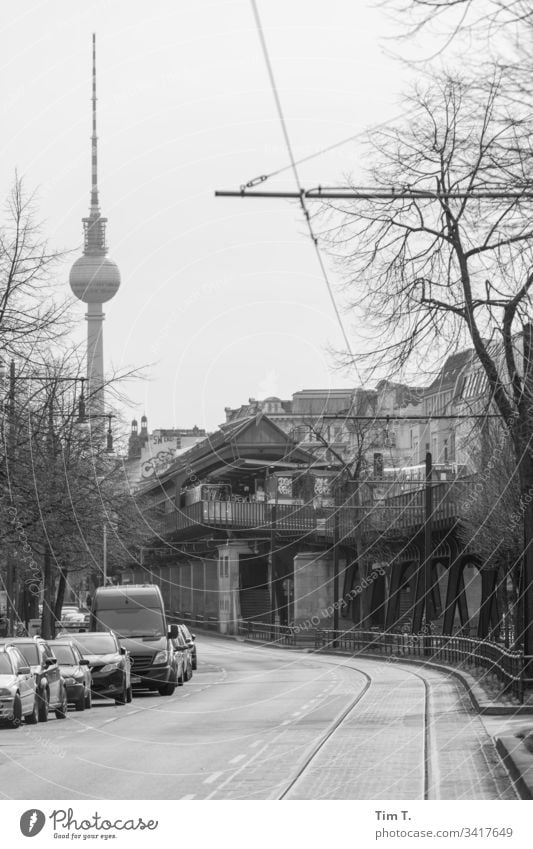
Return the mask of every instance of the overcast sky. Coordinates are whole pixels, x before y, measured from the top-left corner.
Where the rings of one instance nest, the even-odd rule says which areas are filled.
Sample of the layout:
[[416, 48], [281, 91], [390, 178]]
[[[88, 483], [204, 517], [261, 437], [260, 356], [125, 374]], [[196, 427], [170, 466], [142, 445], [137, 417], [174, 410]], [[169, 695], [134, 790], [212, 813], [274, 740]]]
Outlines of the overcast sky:
[[[288, 160], [249, 0], [199, 2], [112, 0], [84, 3], [61, 0], [21, 3], [4, 0], [0, 39], [1, 187], [5, 194], [16, 167], [31, 189], [38, 189], [40, 209], [53, 245], [74, 250], [61, 271], [61, 284], [68, 288], [68, 269], [80, 251], [82, 217], [88, 213], [90, 160], [91, 32], [97, 34], [99, 178], [102, 213], [108, 217], [109, 256], [119, 264], [123, 285], [115, 298], [105, 306], [105, 367], [127, 368], [151, 363], [149, 381], [130, 384], [127, 391], [135, 403], [131, 415], [148, 414], [150, 428], [199, 425], [213, 428], [224, 419], [224, 408], [273, 394], [284, 398], [303, 388], [354, 386], [357, 375], [336, 370], [329, 349], [342, 349], [342, 337], [298, 208], [283, 200], [214, 199], [215, 188], [237, 188], [252, 177], [286, 166]], [[383, 37], [395, 31], [383, 12], [360, 0], [258, 0], [266, 36], [295, 154], [302, 157], [397, 115], [405, 71], [385, 54]], [[303, 186], [342, 183], [345, 172], [359, 173], [359, 150], [355, 142], [300, 167]], [[289, 171], [265, 184], [270, 188], [295, 188]], [[85, 334], [84, 306], [76, 306], [81, 334]], [[356, 349], [357, 329], [346, 315], [345, 321]]]

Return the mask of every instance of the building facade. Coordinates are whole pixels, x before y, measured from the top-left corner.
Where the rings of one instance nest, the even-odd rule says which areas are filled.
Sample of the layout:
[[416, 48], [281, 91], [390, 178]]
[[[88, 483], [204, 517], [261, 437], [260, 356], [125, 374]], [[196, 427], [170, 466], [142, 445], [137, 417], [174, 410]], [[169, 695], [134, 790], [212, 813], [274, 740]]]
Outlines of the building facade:
[[[382, 380], [373, 390], [303, 390], [286, 399], [253, 399], [238, 409], [226, 408], [226, 420], [219, 430], [176, 456], [173, 462], [141, 487], [139, 494], [144, 520], [153, 526], [154, 545], [124, 580], [157, 579], [170, 610], [195, 621], [208, 620], [224, 633], [236, 632], [241, 620], [265, 620], [299, 628], [332, 626], [335, 602], [340, 606], [339, 620], [347, 627], [418, 630], [425, 623], [438, 633], [458, 633], [483, 636], [496, 627], [500, 616], [495, 565], [483, 563], [472, 545], [466, 545], [460, 535], [461, 505], [469, 495], [471, 460], [463, 419], [457, 419], [484, 391], [470, 351], [451, 356], [430, 386], [414, 387]], [[426, 452], [433, 456], [430, 592], [425, 612], [420, 608], [421, 568], [428, 555], [424, 536]]]

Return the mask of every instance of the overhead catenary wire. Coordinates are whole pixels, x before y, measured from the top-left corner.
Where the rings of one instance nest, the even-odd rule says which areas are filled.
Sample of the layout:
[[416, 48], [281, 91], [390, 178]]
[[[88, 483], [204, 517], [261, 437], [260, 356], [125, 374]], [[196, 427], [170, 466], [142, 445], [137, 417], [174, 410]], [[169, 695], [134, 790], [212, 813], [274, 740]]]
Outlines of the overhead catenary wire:
[[292, 147], [284, 114], [276, 83], [256, 0], [251, 0], [251, 4], [261, 46], [281, 127], [288, 153], [290, 164], [286, 170], [291, 169], [293, 174], [298, 191], [298, 197], [300, 204], [315, 251], [319, 265], [335, 314], [345, 344], [359, 381], [363, 382], [357, 368], [352, 348], [337, 305], [331, 284], [318, 242], [317, 237], [312, 226], [309, 212], [305, 203], [304, 192], [300, 180], [296, 161]]
[[[355, 133], [305, 156], [295, 161], [296, 166], [303, 164], [330, 152], [350, 142], [360, 138], [366, 137], [370, 131], [376, 131], [387, 127], [393, 122], [400, 118], [405, 118], [415, 113], [415, 109], [400, 113], [392, 118], [372, 125], [361, 131]], [[252, 178], [240, 186], [241, 190], [245, 190], [261, 184], [274, 177], [286, 172], [292, 168], [292, 162], [273, 171]]]

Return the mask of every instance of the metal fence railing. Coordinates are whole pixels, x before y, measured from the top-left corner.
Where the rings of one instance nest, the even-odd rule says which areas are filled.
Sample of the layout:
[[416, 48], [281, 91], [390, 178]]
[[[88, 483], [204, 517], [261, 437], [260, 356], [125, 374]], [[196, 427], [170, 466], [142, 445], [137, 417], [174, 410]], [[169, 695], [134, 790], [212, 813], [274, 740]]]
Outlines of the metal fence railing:
[[410, 657], [436, 661], [450, 666], [464, 668], [480, 667], [487, 670], [487, 675], [494, 674], [503, 685], [504, 692], [510, 693], [523, 703], [526, 680], [526, 666], [523, 652], [512, 651], [496, 643], [457, 636], [418, 635], [386, 632], [316, 630], [315, 635], [315, 647], [319, 649], [328, 648], [337, 648], [350, 651], [354, 654], [370, 653], [385, 656]]
[[[497, 643], [460, 636], [413, 634], [357, 630], [302, 630], [289, 625], [271, 624], [267, 622], [240, 620], [237, 626], [239, 635], [254, 641], [282, 646], [303, 647], [313, 646], [317, 650], [325, 649], [347, 651], [354, 655], [376, 655], [384, 657], [411, 658], [437, 662], [452, 667], [466, 670], [476, 668], [486, 670], [486, 675], [494, 675], [502, 683], [502, 694], [511, 694], [522, 703], [526, 687], [533, 687], [533, 678], [528, 670], [533, 668], [533, 658], [526, 658], [521, 651], [513, 651]], [[185, 623], [190, 628], [219, 632], [221, 623], [217, 617], [173, 610], [168, 612], [168, 620]]]
[[241, 620], [239, 623], [239, 634], [249, 639], [289, 646], [295, 646], [302, 642], [292, 627], [277, 624], [273, 625], [265, 622], [256, 622]]

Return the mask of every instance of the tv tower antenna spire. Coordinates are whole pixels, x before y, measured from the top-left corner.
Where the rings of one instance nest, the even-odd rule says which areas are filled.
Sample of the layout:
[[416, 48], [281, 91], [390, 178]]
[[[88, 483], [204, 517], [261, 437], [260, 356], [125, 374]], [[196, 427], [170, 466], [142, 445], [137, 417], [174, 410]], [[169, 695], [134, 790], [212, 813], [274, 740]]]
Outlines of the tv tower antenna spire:
[[97, 145], [98, 139], [97, 135], [96, 110], [97, 97], [96, 94], [96, 37], [94, 32], [92, 38], [92, 125], [91, 148], [91, 206], [90, 208], [91, 214], [99, 214], [98, 184], [97, 161]]

